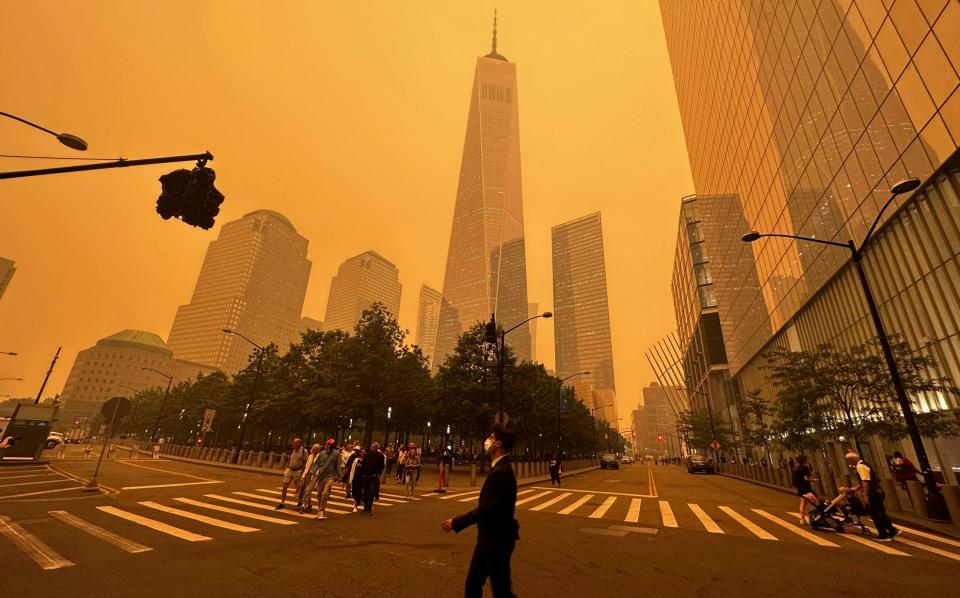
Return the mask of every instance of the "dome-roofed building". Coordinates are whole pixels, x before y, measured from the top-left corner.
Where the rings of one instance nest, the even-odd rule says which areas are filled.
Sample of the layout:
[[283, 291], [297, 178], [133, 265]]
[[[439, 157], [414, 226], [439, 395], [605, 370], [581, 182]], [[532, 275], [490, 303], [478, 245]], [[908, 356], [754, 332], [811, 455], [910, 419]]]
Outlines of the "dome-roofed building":
[[216, 369], [175, 359], [171, 350], [159, 335], [151, 332], [127, 329], [98, 340], [95, 345], [79, 352], [61, 394], [63, 409], [60, 419], [62, 427], [71, 427], [76, 420], [86, 418], [91, 421], [106, 400], [115, 396], [133, 396], [137, 391], [158, 387], [166, 387], [167, 379], [153, 370], [172, 376], [174, 385], [182, 381], [194, 378], [200, 373], [211, 373]]

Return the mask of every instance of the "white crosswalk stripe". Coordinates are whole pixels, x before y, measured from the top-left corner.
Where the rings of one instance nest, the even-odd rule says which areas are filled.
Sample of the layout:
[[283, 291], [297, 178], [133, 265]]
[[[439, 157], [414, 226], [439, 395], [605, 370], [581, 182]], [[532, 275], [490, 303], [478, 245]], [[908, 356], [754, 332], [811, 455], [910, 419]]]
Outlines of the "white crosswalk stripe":
[[779, 539], [774, 536], [728, 506], [719, 506], [719, 509], [736, 521], [760, 539], [777, 541]]
[[782, 527], [803, 538], [821, 546], [839, 548], [838, 545], [805, 530], [787, 521], [773, 515], [761, 509], [754, 509], [751, 511]]
[[909, 554], [896, 549], [886, 544], [879, 543], [874, 540], [851, 534], [839, 534], [842, 538], [859, 543], [884, 553], [897, 556], [904, 556], [909, 557]]
[[9, 539], [44, 570], [53, 570], [75, 565], [74, 563], [64, 558], [43, 542], [6, 516], [0, 516], [0, 533]]
[[721, 534], [725, 533], [716, 523], [698, 504], [688, 503], [688, 506], [704, 527], [709, 533]]
[[169, 525], [160, 521], [145, 517], [111, 506], [98, 506], [96, 508], [104, 512], [172, 536], [184, 540], [192, 542], [205, 541], [211, 540], [212, 538]]
[[524, 504], [547, 496], [551, 494], [550, 490], [545, 492], [543, 492], [529, 496], [521, 500], [516, 501], [515, 505], [519, 506]]
[[631, 500], [629, 509], [627, 514], [624, 520], [625, 522], [636, 523], [639, 521], [640, 510], [641, 506], [641, 499], [635, 498]]
[[960, 561], [960, 555], [935, 547], [927, 545], [904, 538], [898, 536], [897, 542], [916, 548], [930, 552], [955, 561]]
[[587, 494], [580, 498], [576, 501], [570, 505], [558, 512], [559, 515], [568, 515], [572, 513], [581, 506], [586, 503], [593, 498], [594, 494]]
[[598, 507], [587, 517], [596, 519], [598, 518], [602, 518], [605, 513], [610, 509], [617, 500], [617, 496], [610, 496]]
[[182, 497], [172, 499], [181, 503], [226, 513], [241, 517], [267, 522], [280, 525], [296, 525], [297, 522], [259, 514], [205, 502]]
[[129, 553], [140, 553], [153, 550], [152, 548], [128, 539], [103, 528], [86, 521], [70, 513], [62, 511], [50, 511], [49, 514], [69, 525], [107, 542]]
[[677, 528], [678, 524], [671, 507], [668, 501], [659, 501], [660, 512], [664, 527], [670, 527]]
[[[275, 498], [247, 492], [235, 491], [232, 494], [261, 500], [269, 502], [276, 500]], [[334, 509], [328, 507], [325, 512], [339, 514], [347, 514], [350, 512]], [[268, 508], [273, 508], [268, 505], [262, 505]], [[335, 502], [330, 504], [336, 504]]]
[[531, 511], [540, 511], [569, 497], [573, 493], [566, 492], [545, 502], [530, 508]]
[[[206, 497], [221, 501], [270, 511], [274, 511], [274, 508], [269, 505], [215, 494], [205, 494]], [[282, 514], [310, 519], [314, 519], [315, 515], [306, 514], [302, 514], [296, 511], [288, 510], [275, 511], [280, 514]]]
[[448, 500], [454, 498], [462, 498], [469, 495], [477, 495], [481, 492], [479, 490], [477, 491], [464, 492], [452, 494], [443, 495], [438, 497], [442, 500]]
[[[334, 504], [334, 505], [352, 508], [354, 503], [339, 502], [339, 500], [348, 500], [346, 499], [335, 499], [331, 497], [327, 504]], [[267, 489], [259, 488], [255, 490], [258, 492], [268, 493], [277, 495], [281, 495], [280, 491], [273, 490]], [[395, 506], [392, 504], [387, 504], [385, 503], [377, 506], [387, 506], [385, 507]]]
[[166, 513], [193, 520], [213, 526], [239, 532], [247, 533], [261, 531], [257, 528], [249, 527], [214, 518], [184, 510], [166, 506], [160, 504], [152, 501], [142, 501], [137, 504]]

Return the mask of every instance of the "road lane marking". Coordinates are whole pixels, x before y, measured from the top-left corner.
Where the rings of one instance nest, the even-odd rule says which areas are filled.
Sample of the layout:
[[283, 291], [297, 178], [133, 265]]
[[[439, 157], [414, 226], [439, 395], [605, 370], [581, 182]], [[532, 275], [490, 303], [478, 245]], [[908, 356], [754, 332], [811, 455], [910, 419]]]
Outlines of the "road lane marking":
[[660, 531], [655, 528], [640, 527], [632, 526], [615, 525], [611, 525], [607, 528], [617, 530], [633, 533], [656, 534]]
[[[256, 503], [249, 501], [234, 498], [215, 494], [206, 494], [205, 497], [240, 505], [272, 511], [276, 510], [272, 507], [262, 503]], [[300, 513], [294, 510], [277, 510], [276, 513], [287, 515], [311, 519], [315, 519], [315, 515]]]
[[599, 528], [586, 527], [577, 529], [579, 532], [588, 533], [599, 535], [622, 537], [626, 536], [628, 532], [620, 530], [609, 529]]
[[558, 515], [567, 515], [571, 513], [581, 506], [586, 503], [595, 496], [592, 494], [587, 494], [559, 512]]
[[[251, 493], [235, 491], [232, 494], [258, 499], [270, 502], [277, 500], [274, 498]], [[348, 514], [349, 511], [328, 508], [324, 511], [337, 514]], [[269, 505], [258, 505], [266, 509], [277, 510]]]
[[137, 463], [137, 464], [124, 460], [115, 460], [114, 462], [123, 464], [132, 467], [144, 469], [163, 473], [167, 474], [195, 479], [205, 481], [215, 481], [210, 478], [207, 478], [190, 474], [173, 471], [166, 469], [153, 467]]
[[223, 506], [182, 497], [172, 499], [178, 502], [194, 506], [213, 510], [251, 519], [282, 525], [296, 525], [298, 522], [259, 514]]
[[894, 526], [901, 531], [907, 533], [943, 543], [956, 547], [960, 547], [960, 541], [958, 541], [944, 537], [938, 536], [930, 533], [899, 525]]
[[12, 521], [9, 517], [0, 515], [0, 532], [7, 537], [19, 548], [40, 566], [43, 570], [52, 570], [75, 565], [74, 563], [62, 557], [51, 548], [36, 537], [28, 532], [18, 524]]
[[0, 480], [21, 479], [28, 478], [45, 477], [57, 475], [61, 475], [56, 472], [49, 472], [47, 473], [40, 473], [29, 475], [7, 476], [0, 476]]
[[725, 533], [716, 523], [698, 504], [688, 503], [690, 509], [700, 521], [706, 530], [710, 533], [722, 534]]
[[843, 533], [839, 536], [849, 540], [860, 543], [874, 549], [891, 555], [902, 556], [912, 556], [909, 554], [893, 548], [888, 545], [880, 543], [876, 541], [855, 535]]
[[[328, 504], [333, 504], [338, 506], [349, 507], [351, 508], [355, 505], [352, 503], [336, 502], [342, 500], [348, 500], [346, 499], [335, 499], [332, 497], [328, 500]], [[258, 492], [263, 492], [278, 495], [283, 494], [279, 491], [267, 489], [259, 488], [255, 490]], [[396, 506], [392, 504], [388, 504], [384, 503], [379, 506], [389, 507]]]
[[69, 525], [107, 542], [127, 552], [132, 554], [145, 552], [153, 550], [152, 548], [121, 536], [91, 523], [65, 511], [49, 511], [49, 514]]
[[11, 469], [8, 471], [0, 471], [0, 479], [4, 479], [10, 476], [10, 474], [31, 473], [38, 473], [51, 471], [51, 469], [47, 467], [36, 467], [30, 468], [16, 467], [15, 469]]
[[528, 502], [542, 498], [553, 493], [549, 491], [545, 491], [540, 493], [529, 496], [521, 500], [516, 501], [516, 506], [519, 506]]
[[762, 528], [758, 526], [742, 515], [738, 513], [728, 506], [719, 506], [719, 509], [725, 513], [759, 538], [766, 540], [772, 540], [776, 541], [779, 539]]
[[413, 500], [424, 500], [419, 497], [410, 497], [403, 495], [381, 492], [381, 496], [385, 496], [389, 497], [408, 501]]
[[677, 528], [678, 524], [674, 515], [671, 507], [667, 501], [659, 501], [660, 512], [664, 527], [670, 527]]
[[761, 509], [752, 509], [752, 511], [774, 523], [788, 530], [809, 541], [822, 546], [839, 548], [838, 545], [803, 529], [787, 521], [773, 515]]
[[616, 501], [618, 497], [612, 496], [610, 496], [587, 517], [597, 519], [603, 517]]
[[656, 497], [658, 494], [656, 487], [652, 463], [647, 463], [649, 477], [648, 478], [648, 486], [652, 495]]
[[[78, 491], [82, 490], [83, 486], [74, 486], [72, 487], [48, 490], [9, 495], [0, 496], [0, 500], [2, 500], [47, 494], [71, 491]], [[106, 487], [100, 486], [101, 491], [105, 490]], [[107, 491], [102, 493], [107, 494]]]
[[241, 525], [172, 507], [167, 506], [151, 501], [140, 501], [138, 504], [166, 513], [197, 521], [228, 530], [246, 533], [261, 531], [257, 528]]
[[210, 480], [212, 481], [190, 482], [176, 483], [151, 485], [133, 486], [121, 487], [121, 490], [133, 490], [146, 489], [163, 488], [187, 486], [217, 484], [226, 483], [222, 481]]
[[553, 498], [545, 502], [530, 508], [531, 511], [540, 511], [547, 507], [567, 498], [573, 494], [569, 492], [565, 492], [559, 496]]
[[956, 561], [960, 561], [960, 555], [942, 549], [917, 542], [904, 538], [897, 538], [897, 542], [936, 554]]
[[98, 506], [97, 509], [112, 515], [155, 530], [190, 542], [207, 541], [211, 540], [212, 538], [181, 529], [156, 520], [145, 517], [110, 506]]
[[570, 488], [546, 487], [539, 487], [533, 486], [532, 489], [541, 490], [562, 490], [577, 493], [589, 493], [593, 495], [602, 495], [627, 497], [648, 498], [658, 498], [656, 495], [615, 492], [610, 492], [591, 490], [582, 490]]
[[631, 500], [630, 506], [628, 512], [624, 520], [625, 522], [636, 523], [639, 521], [640, 510], [641, 504], [641, 499], [635, 498]]
[[[479, 495], [473, 496], [467, 498], [463, 498], [459, 499], [459, 502], [468, 502], [478, 500]], [[517, 493], [518, 497], [529, 493], [534, 491], [534, 489], [529, 489], [527, 490], [521, 491]]]
[[70, 482], [73, 480], [65, 479], [59, 479], [55, 480], [40, 481], [28, 482], [22, 482], [10, 484], [0, 484], [0, 488], [13, 487], [32, 485], [36, 485], [49, 484]]
[[478, 495], [481, 491], [476, 491], [464, 492], [453, 494], [449, 494], [438, 497], [442, 500], [447, 500], [455, 497], [460, 498], [470, 495]]

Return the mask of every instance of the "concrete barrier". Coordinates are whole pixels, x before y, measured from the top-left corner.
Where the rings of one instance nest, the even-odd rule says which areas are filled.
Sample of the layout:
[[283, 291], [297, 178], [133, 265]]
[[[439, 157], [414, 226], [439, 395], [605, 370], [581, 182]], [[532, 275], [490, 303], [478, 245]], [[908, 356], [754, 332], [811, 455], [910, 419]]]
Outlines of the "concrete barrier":
[[884, 501], [885, 511], [893, 513], [902, 511], [902, 507], [900, 503], [899, 496], [896, 490], [895, 481], [890, 479], [881, 479], [880, 484], [885, 496]]
[[916, 515], [920, 517], [927, 517], [924, 488], [921, 482], [913, 480], [907, 480], [907, 486], [908, 494], [911, 500]]
[[255, 456], [255, 466], [257, 467], [261, 467], [263, 466], [264, 458], [265, 454], [261, 451], [257, 451], [256, 455]]
[[951, 519], [953, 525], [960, 528], [960, 487], [951, 485], [948, 486], [943, 486], [942, 491]]

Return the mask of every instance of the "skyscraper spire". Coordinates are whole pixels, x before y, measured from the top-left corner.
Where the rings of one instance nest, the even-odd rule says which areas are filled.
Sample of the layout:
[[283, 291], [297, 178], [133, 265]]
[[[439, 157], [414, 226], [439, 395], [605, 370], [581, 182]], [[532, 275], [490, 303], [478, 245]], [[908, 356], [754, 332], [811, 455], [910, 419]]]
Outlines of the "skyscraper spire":
[[507, 60], [504, 56], [500, 55], [497, 51], [497, 12], [495, 8], [494, 15], [493, 27], [492, 46], [492, 51], [484, 58], [489, 58], [501, 60], [505, 61]]

